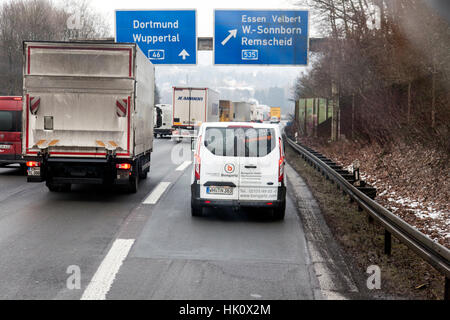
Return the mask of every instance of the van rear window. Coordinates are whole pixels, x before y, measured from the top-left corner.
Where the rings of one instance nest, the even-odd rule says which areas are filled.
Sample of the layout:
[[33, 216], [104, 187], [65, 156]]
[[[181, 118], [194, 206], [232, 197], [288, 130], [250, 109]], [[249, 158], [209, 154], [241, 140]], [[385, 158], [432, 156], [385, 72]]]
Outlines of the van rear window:
[[256, 128], [236, 127], [232, 128], [214, 127], [207, 127], [205, 133], [204, 145], [210, 152], [217, 156], [240, 157], [264, 157], [273, 151], [276, 145], [275, 129], [269, 128]]
[[4, 111], [0, 111], [0, 131], [7, 132], [20, 132], [21, 130], [21, 111], [6, 111], [2, 110]]

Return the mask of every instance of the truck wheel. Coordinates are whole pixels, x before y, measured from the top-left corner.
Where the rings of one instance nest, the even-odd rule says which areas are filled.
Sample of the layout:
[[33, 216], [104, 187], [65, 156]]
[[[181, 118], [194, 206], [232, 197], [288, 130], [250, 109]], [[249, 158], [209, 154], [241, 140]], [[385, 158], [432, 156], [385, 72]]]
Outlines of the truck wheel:
[[146, 168], [144, 171], [139, 173], [139, 178], [142, 179], [147, 179], [148, 170]]
[[138, 189], [139, 178], [138, 174], [135, 174], [130, 177], [129, 186], [129, 192], [132, 193], [137, 193]]
[[280, 207], [275, 209], [273, 209], [273, 219], [276, 220], [284, 220], [285, 214], [285, 204]]
[[203, 208], [200, 206], [195, 205], [191, 203], [191, 215], [194, 217], [199, 217], [203, 216]]

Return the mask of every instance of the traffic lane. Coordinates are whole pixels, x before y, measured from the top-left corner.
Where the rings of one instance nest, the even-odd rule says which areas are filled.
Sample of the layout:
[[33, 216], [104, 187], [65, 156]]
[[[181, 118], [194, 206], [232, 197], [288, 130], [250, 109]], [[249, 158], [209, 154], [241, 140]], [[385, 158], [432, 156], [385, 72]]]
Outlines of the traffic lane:
[[138, 194], [128, 194], [117, 188], [110, 189], [99, 186], [74, 186], [73, 191], [69, 193], [50, 193], [44, 184], [27, 184], [23, 176], [24, 190], [9, 197], [0, 202], [0, 279], [0, 299], [51, 299], [56, 298], [79, 299], [82, 294], [81, 290], [68, 290], [66, 284], [67, 279], [70, 275], [66, 273], [68, 266], [75, 265], [80, 267], [82, 283], [88, 282], [103, 258], [121, 225], [126, 218], [168, 172], [173, 171], [176, 165], [170, 159], [171, 150], [175, 144], [168, 141], [155, 141], [151, 172], [148, 179], [140, 182]]
[[273, 221], [264, 210], [243, 210], [239, 212], [225, 209], [209, 209], [206, 217], [192, 218], [190, 212], [190, 193], [189, 188], [191, 168], [188, 168], [177, 182], [163, 195], [155, 206], [146, 206], [139, 209], [148, 211], [151, 215], [130, 253], [121, 268], [108, 294], [107, 299], [292, 299], [314, 299], [314, 288], [311, 264], [302, 227], [291, 197], [287, 198], [286, 216], [284, 221]]
[[18, 165], [10, 165], [8, 166], [0, 167], [0, 202], [5, 199], [14, 194], [20, 192], [24, 189], [28, 187], [26, 183], [26, 178], [24, 173]]

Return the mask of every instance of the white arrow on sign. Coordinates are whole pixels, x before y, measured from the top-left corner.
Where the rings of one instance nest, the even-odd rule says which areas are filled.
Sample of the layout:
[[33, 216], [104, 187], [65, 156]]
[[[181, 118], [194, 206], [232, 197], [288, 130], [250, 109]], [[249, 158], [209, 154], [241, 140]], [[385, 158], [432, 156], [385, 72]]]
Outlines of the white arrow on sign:
[[232, 29], [234, 30], [229, 30], [229, 35], [220, 43], [224, 46], [231, 38], [232, 37], [236, 38], [237, 33], [237, 29]]
[[186, 50], [184, 49], [180, 52], [179, 56], [182, 56], [182, 59], [185, 60], [186, 60], [186, 56], [190, 56]]

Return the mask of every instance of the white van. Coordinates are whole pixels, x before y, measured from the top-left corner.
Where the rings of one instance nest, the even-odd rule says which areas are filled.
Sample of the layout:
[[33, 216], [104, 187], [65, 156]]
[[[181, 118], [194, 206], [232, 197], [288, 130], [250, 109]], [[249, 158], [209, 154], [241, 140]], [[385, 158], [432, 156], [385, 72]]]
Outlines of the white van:
[[285, 157], [281, 133], [279, 125], [237, 122], [216, 122], [212, 123], [203, 123], [200, 127], [194, 152], [194, 162], [191, 185], [191, 211], [193, 216], [202, 216], [204, 207], [259, 207], [271, 209], [275, 219], [283, 219], [285, 214], [286, 198], [286, 187], [284, 171]]

